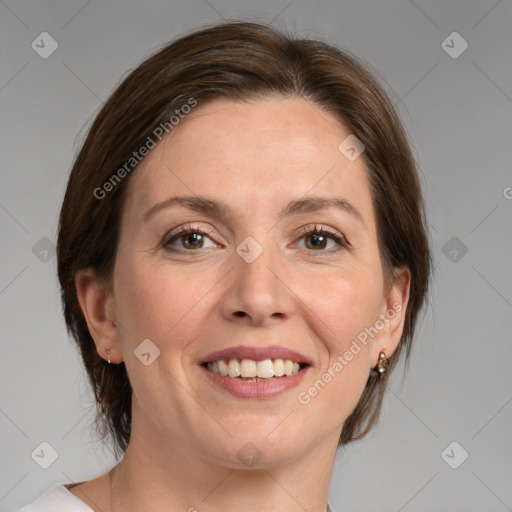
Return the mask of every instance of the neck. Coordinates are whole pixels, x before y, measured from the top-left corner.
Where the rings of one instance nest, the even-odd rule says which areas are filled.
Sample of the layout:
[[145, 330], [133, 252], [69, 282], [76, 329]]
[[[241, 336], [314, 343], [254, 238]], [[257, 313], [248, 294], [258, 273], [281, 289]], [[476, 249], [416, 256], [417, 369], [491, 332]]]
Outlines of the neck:
[[219, 510], [253, 512], [279, 511], [286, 512], [325, 512], [327, 508], [327, 497], [337, 444], [339, 431], [334, 432], [320, 444], [283, 464], [270, 466], [263, 469], [240, 469], [207, 460], [182, 442], [173, 443], [155, 436], [141, 436], [137, 425], [133, 422], [130, 443], [124, 458], [111, 472], [111, 495], [113, 512], [128, 512], [144, 510], [149, 512], [167, 510], [172, 504], [172, 509], [193, 512], [213, 512]]

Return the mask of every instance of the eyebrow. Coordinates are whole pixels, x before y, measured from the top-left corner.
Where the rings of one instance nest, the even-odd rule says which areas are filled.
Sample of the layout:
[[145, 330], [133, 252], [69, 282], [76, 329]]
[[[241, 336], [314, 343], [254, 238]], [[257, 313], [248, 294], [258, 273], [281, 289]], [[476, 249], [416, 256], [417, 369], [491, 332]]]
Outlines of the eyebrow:
[[[346, 212], [354, 217], [366, 226], [364, 219], [361, 213], [351, 202], [344, 198], [338, 197], [327, 197], [316, 196], [292, 201], [279, 212], [279, 219], [290, 216], [330, 209], [337, 209]], [[225, 217], [232, 213], [231, 209], [227, 204], [207, 198], [203, 196], [173, 196], [152, 206], [143, 214], [142, 219], [145, 223], [151, 217], [163, 210], [176, 205], [195, 211], [208, 214], [217, 217]]]

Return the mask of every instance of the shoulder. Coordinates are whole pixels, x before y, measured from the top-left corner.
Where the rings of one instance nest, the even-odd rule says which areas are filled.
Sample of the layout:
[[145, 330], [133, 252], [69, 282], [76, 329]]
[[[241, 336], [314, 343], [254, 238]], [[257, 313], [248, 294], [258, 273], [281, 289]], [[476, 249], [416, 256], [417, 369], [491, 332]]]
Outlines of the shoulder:
[[85, 504], [85, 503], [68, 491], [68, 489], [63, 485], [59, 485], [50, 489], [32, 503], [18, 510], [17, 512], [90, 512], [93, 510]]

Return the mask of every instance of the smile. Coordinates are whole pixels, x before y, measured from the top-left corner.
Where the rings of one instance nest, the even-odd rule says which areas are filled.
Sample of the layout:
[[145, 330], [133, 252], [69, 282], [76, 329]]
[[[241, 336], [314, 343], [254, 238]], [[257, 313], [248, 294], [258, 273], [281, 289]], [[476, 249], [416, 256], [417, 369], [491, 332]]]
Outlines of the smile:
[[214, 352], [200, 359], [198, 366], [211, 385], [212, 383], [223, 392], [227, 392], [239, 398], [267, 398], [274, 397], [298, 385], [312, 368], [313, 361], [305, 355], [278, 345], [254, 346], [241, 345], [228, 348]]
[[256, 361], [252, 359], [240, 359], [233, 358], [228, 360], [221, 360], [205, 363], [204, 365], [208, 371], [233, 378], [246, 381], [254, 381], [267, 380], [282, 377], [290, 376], [298, 373], [306, 364], [297, 362], [289, 359], [265, 359]]

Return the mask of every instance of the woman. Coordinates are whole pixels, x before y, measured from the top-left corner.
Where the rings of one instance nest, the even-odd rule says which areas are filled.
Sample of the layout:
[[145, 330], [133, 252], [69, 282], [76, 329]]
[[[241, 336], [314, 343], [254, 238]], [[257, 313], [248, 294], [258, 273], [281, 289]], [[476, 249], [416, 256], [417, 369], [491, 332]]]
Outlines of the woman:
[[168, 45], [133, 71], [105, 104], [93, 124], [71, 172], [61, 212], [58, 242], [58, 267], [66, 323], [79, 347], [98, 402], [98, 427], [122, 459], [112, 470], [92, 480], [53, 488], [23, 511], [62, 510], [91, 511], [234, 510], [325, 511], [332, 469], [337, 447], [363, 437], [377, 421], [388, 377], [400, 358], [409, 355], [417, 317], [426, 300], [431, 263], [423, 201], [412, 155], [404, 131], [388, 97], [363, 65], [350, 55], [319, 41], [298, 39], [257, 23], [233, 22], [202, 29]]

